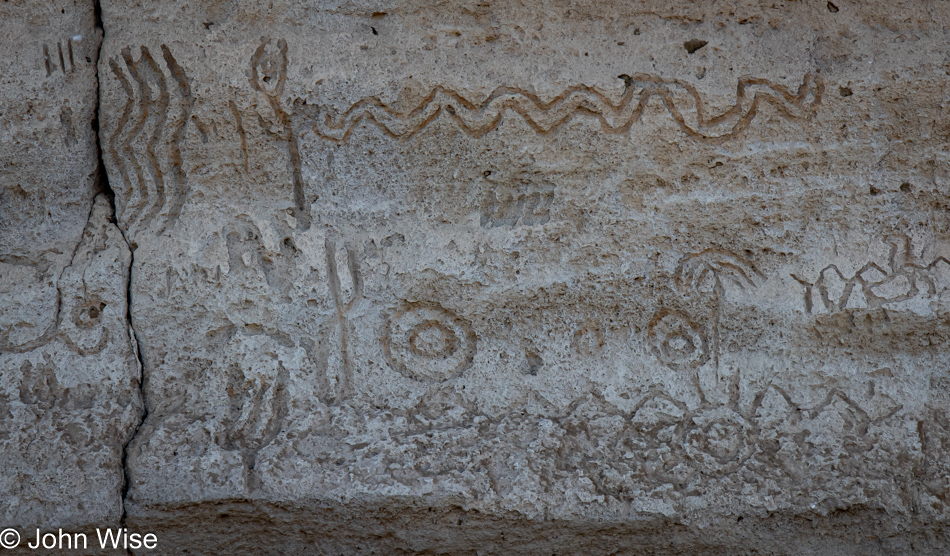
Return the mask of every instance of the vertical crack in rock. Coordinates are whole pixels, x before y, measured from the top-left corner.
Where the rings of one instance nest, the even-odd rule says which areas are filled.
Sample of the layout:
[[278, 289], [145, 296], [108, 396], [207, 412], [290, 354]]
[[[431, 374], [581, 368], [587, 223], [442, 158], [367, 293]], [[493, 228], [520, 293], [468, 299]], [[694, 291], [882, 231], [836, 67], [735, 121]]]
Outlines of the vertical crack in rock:
[[[117, 221], [115, 193], [110, 184], [103, 158], [102, 141], [99, 116], [101, 112], [101, 88], [98, 65], [105, 42], [105, 30], [100, 2], [96, 0], [94, 7], [96, 27], [102, 30], [102, 36], [97, 57], [95, 61], [97, 83], [100, 93], [92, 124], [96, 139], [96, 148], [98, 160], [96, 181], [98, 192], [103, 194], [108, 198], [112, 212], [112, 219], [123, 238], [130, 252], [130, 263], [126, 281], [127, 323], [139, 369], [139, 395], [143, 404], [143, 410], [130, 436], [123, 446], [121, 460], [123, 482], [121, 494], [122, 510], [119, 526], [126, 527], [127, 515], [126, 503], [131, 484], [128, 472], [128, 451], [149, 413], [144, 390], [145, 378], [145, 366], [138, 345], [138, 338], [134, 327], [131, 309], [132, 305], [132, 270], [135, 264], [135, 250]], [[131, 549], [127, 553], [132, 554]]]

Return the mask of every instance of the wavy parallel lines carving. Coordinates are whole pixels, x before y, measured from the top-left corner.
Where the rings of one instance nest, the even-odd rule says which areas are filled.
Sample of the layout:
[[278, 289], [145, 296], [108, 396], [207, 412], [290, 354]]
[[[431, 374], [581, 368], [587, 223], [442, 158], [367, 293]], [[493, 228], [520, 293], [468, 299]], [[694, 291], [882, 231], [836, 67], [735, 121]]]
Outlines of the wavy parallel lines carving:
[[140, 221], [146, 226], [154, 218], [165, 202], [164, 174], [155, 152], [156, 145], [160, 142], [167, 115], [169, 101], [164, 75], [147, 49], [142, 47], [139, 63], [134, 63], [127, 48], [123, 53], [123, 57], [132, 75], [140, 84], [141, 99], [144, 107], [143, 126], [150, 126], [150, 131], [145, 137], [145, 148], [148, 166], [154, 188], [150, 206], [140, 215]]
[[181, 146], [185, 138], [186, 126], [193, 108], [194, 100], [186, 74], [174, 58], [166, 45], [161, 46], [164, 59], [177, 86], [180, 97], [180, 121], [173, 127], [169, 148], [169, 152], [175, 189], [175, 195], [168, 213], [168, 219], [159, 232], [159, 234], [163, 233], [170, 223], [176, 222], [181, 212], [188, 189], [187, 175], [182, 169]]
[[182, 168], [181, 149], [194, 102], [187, 76], [175, 60], [167, 46], [161, 45], [162, 59], [167, 67], [167, 73], [146, 46], [141, 47], [139, 59], [135, 60], [130, 49], [123, 49], [120, 55], [110, 60], [109, 66], [127, 97], [127, 101], [117, 121], [116, 128], [107, 144], [107, 149], [118, 169], [126, 199], [121, 203], [120, 220], [128, 231], [134, 234], [154, 227], [156, 221], [160, 221], [155, 231], [158, 236], [174, 225], [180, 215], [188, 190], [187, 177]]
[[345, 141], [362, 121], [370, 122], [392, 138], [410, 138], [446, 113], [469, 136], [480, 137], [497, 128], [506, 112], [515, 112], [537, 133], [550, 133], [579, 115], [597, 118], [604, 133], [626, 133], [640, 119], [653, 96], [660, 99], [673, 120], [684, 133], [698, 140], [721, 142], [733, 138], [751, 124], [763, 104], [771, 105], [787, 120], [801, 120], [811, 118], [820, 103], [824, 87], [819, 77], [807, 73], [796, 92], [761, 78], [743, 78], [738, 81], [735, 105], [719, 115], [708, 116], [698, 91], [688, 83], [648, 75], [622, 76], [628, 84], [626, 92], [617, 104], [592, 87], [580, 85], [569, 88], [549, 102], [544, 102], [535, 94], [522, 89], [507, 87], [497, 89], [478, 105], [449, 88], [437, 87], [414, 108], [406, 112], [397, 111], [374, 96], [361, 99], [340, 114], [322, 106], [309, 107], [298, 102], [298, 108], [313, 115], [312, 128], [319, 137], [336, 142]]
[[131, 146], [131, 139], [137, 132], [138, 123], [132, 120], [136, 94], [129, 79], [120, 67], [119, 62], [115, 58], [110, 61], [110, 68], [120, 83], [127, 97], [127, 101], [117, 122], [116, 128], [108, 142], [109, 151], [124, 180], [127, 191], [123, 199], [116, 201], [120, 204], [118, 218], [120, 223], [129, 221], [125, 216], [130, 212], [138, 212], [138, 202], [135, 198], [136, 190], [133, 183], [138, 184], [144, 183], [140, 166]]

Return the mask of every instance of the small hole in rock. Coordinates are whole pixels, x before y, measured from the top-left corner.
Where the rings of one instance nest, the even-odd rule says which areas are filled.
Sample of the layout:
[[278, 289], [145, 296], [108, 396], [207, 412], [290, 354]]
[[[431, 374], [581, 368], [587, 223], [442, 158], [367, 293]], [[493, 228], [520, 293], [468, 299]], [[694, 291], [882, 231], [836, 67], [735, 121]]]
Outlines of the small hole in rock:
[[873, 186], [870, 186], [869, 191], [870, 195], [878, 195], [881, 191], [877, 188]]
[[839, 93], [841, 97], [848, 97], [853, 95], [853, 92], [851, 88], [847, 87], [839, 87]]
[[99, 308], [95, 307], [90, 307], [88, 311], [90, 318], [94, 319], [98, 317], [100, 313], [100, 312]]
[[912, 184], [908, 182], [903, 182], [900, 186], [899, 190], [905, 193], [910, 192], [912, 188]]
[[684, 47], [687, 50], [688, 54], [692, 54], [698, 50], [704, 47], [708, 44], [708, 41], [701, 40], [697, 39], [692, 39], [683, 43]]
[[371, 27], [372, 34], [378, 36], [378, 33], [375, 27]]
[[834, 13], [838, 13], [839, 9], [836, 5], [831, 2], [827, 2], [827, 8], [829, 12]]
[[529, 375], [536, 376], [543, 365], [543, 360], [538, 354], [531, 351], [527, 351], [526, 354], [526, 361], [528, 368], [527, 370]]

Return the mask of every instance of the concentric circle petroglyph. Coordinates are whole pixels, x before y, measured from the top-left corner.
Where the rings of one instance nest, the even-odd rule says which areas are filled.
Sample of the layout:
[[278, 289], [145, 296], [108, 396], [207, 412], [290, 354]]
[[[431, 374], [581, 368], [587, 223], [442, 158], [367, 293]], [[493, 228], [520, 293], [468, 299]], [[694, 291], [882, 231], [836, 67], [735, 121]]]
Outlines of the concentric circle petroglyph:
[[476, 339], [469, 323], [452, 312], [434, 304], [405, 304], [388, 321], [383, 339], [386, 356], [393, 368], [414, 379], [425, 381], [442, 381], [457, 377], [473, 363], [476, 346]]
[[684, 315], [678, 312], [664, 309], [657, 313], [650, 322], [647, 335], [654, 354], [665, 364], [675, 369], [696, 367], [708, 361], [710, 355], [706, 338], [698, 326]]

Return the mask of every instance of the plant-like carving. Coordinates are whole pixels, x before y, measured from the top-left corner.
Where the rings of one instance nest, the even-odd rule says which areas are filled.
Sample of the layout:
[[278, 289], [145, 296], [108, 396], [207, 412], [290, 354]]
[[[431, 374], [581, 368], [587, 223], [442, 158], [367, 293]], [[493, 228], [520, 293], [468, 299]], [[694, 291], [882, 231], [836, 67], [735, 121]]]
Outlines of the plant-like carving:
[[709, 351], [717, 368], [719, 360], [720, 342], [719, 325], [725, 299], [725, 284], [732, 284], [741, 288], [756, 287], [764, 278], [752, 263], [733, 253], [725, 250], [712, 248], [684, 257], [675, 272], [674, 283], [682, 291], [692, 290], [712, 296], [713, 312], [711, 319], [711, 332], [709, 336]]
[[343, 370], [338, 387], [338, 398], [345, 398], [352, 394], [353, 380], [353, 366], [350, 343], [349, 318], [350, 313], [363, 296], [363, 283], [357, 260], [356, 252], [348, 246], [340, 244], [328, 239], [325, 244], [330, 288], [331, 294], [336, 308], [337, 320], [340, 331], [340, 347]]
[[288, 413], [288, 398], [287, 385], [290, 373], [278, 362], [278, 372], [276, 376], [255, 375], [247, 378], [242, 369], [235, 364], [229, 370], [228, 396], [231, 401], [230, 410], [225, 420], [224, 448], [240, 452], [245, 467], [249, 489], [254, 490], [258, 485], [254, 472], [258, 452], [273, 441], [280, 432]]

